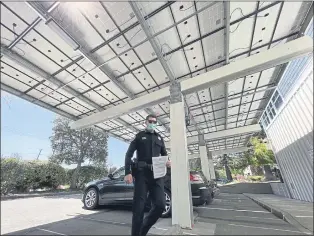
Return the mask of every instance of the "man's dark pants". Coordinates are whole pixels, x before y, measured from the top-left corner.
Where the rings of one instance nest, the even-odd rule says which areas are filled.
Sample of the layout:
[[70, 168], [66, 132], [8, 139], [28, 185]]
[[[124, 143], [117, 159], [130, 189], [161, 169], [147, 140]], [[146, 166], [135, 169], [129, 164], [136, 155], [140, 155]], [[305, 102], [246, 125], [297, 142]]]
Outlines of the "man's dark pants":
[[[144, 169], [144, 170], [135, 172], [134, 194], [133, 203], [132, 232], [132, 236], [143, 236], [147, 234], [149, 230], [156, 222], [161, 216], [165, 208], [164, 183], [163, 178], [158, 179], [154, 179], [152, 171], [148, 169]], [[147, 215], [143, 221], [146, 200], [147, 198], [148, 192], [153, 204], [151, 209], [148, 215]]]

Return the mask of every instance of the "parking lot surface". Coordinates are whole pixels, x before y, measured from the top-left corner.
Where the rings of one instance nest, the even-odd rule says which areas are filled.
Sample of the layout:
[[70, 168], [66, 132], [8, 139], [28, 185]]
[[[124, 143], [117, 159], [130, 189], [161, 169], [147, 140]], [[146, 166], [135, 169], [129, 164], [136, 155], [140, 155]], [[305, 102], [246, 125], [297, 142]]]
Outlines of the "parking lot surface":
[[[43, 197], [13, 200], [1, 202], [1, 235], [5, 234], [10, 235], [130, 235], [132, 214], [130, 208], [120, 207], [102, 207], [94, 211], [88, 211], [82, 208], [83, 205], [80, 200], [81, 195], [74, 195], [51, 197]], [[199, 215], [196, 220], [195, 225], [195, 229], [190, 232], [187, 231], [183, 234], [198, 235], [196, 234], [221, 235], [302, 235], [302, 233], [286, 222], [277, 218], [269, 212], [265, 210], [248, 198], [241, 194], [220, 194], [214, 201], [212, 205], [199, 207], [195, 208]], [[164, 226], [171, 224], [171, 219], [161, 219], [152, 231], [149, 232], [152, 234], [164, 234], [168, 228]], [[199, 226], [202, 231], [196, 231]]]
[[296, 228], [283, 220], [278, 218], [268, 211], [263, 208], [247, 197], [242, 194], [232, 194], [222, 193], [216, 197], [211, 205], [195, 208], [199, 215], [197, 220], [200, 222], [205, 222], [217, 225], [216, 226], [215, 231], [215, 235], [301, 235], [305, 234], [301, 232]]

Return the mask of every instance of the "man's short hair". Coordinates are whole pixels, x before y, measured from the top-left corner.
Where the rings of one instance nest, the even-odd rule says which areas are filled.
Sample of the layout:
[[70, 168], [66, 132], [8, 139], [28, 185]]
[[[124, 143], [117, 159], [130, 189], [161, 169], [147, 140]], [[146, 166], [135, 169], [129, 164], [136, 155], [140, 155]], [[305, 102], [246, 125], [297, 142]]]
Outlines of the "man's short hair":
[[155, 118], [157, 121], [157, 116], [153, 114], [149, 114], [146, 118], [146, 120], [149, 120], [149, 118]]

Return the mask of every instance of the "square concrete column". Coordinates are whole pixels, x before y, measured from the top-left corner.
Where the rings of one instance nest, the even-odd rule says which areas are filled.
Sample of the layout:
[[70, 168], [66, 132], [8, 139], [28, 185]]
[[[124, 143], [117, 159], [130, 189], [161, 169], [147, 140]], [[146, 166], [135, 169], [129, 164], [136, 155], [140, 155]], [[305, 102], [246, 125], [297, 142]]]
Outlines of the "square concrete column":
[[171, 138], [170, 142], [171, 152], [171, 160], [172, 164], [171, 171], [171, 184], [172, 206], [172, 225], [177, 225], [182, 228], [191, 229], [193, 224], [193, 210], [191, 193], [189, 170], [186, 130], [184, 104], [181, 92], [180, 84], [174, 82], [170, 87], [171, 96], [170, 101], [170, 134]]
[[215, 180], [216, 178], [215, 174], [214, 165], [213, 161], [212, 152], [208, 152], [208, 163], [209, 171], [211, 179]]
[[208, 158], [207, 149], [203, 133], [202, 135], [199, 135], [199, 150], [201, 162], [201, 165], [202, 171], [204, 175], [208, 181], [212, 179], [211, 178], [209, 170], [209, 165]]

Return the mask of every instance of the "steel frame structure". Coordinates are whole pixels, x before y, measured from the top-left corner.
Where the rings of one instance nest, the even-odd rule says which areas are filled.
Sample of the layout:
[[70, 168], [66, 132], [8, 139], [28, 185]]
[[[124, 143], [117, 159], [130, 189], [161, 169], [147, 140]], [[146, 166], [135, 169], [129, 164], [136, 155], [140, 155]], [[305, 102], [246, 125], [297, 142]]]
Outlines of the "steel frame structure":
[[[180, 39], [180, 46], [172, 49], [162, 56], [170, 56], [179, 51], [183, 50], [185, 56], [185, 60], [189, 68], [189, 73], [174, 78], [179, 81], [183, 81], [187, 77], [192, 77], [205, 70], [206, 71], [243, 56], [267, 47], [268, 49], [273, 45], [279, 44], [285, 40], [290, 40], [300, 36], [300, 33], [307, 23], [309, 12], [304, 12], [304, 24], [301, 24], [300, 30], [295, 30], [285, 36], [275, 37], [276, 30], [281, 18], [281, 13], [285, 2], [275, 2], [265, 5], [258, 3], [255, 10], [242, 16], [235, 20], [226, 21], [225, 24], [206, 33], [202, 33], [200, 29], [201, 13], [220, 3], [201, 7], [195, 2], [193, 12], [180, 20], [176, 20], [173, 11], [175, 2], [168, 2], [163, 5], [155, 9], [142, 18], [146, 20], [157, 16], [164, 11], [171, 11], [174, 23], [146, 40], [156, 37], [167, 31], [166, 29], [175, 29]], [[60, 114], [66, 115], [67, 113], [59, 107], [67, 106], [74, 110], [80, 114], [76, 115], [68, 113], [67, 117], [71, 117], [75, 120], [91, 115], [97, 110], [106, 109], [128, 101], [129, 94], [123, 97], [112, 94], [116, 98], [112, 101], [104, 96], [98, 89], [103, 88], [108, 90], [110, 82], [109, 80], [102, 82], [80, 64], [85, 56], [80, 56], [74, 59], [63, 53], [69, 63], [49, 75], [59, 80], [58, 76], [66, 71], [76, 80], [88, 87], [84, 92], [77, 90], [74, 95], [66, 96], [56, 88], [50, 89], [51, 94], [46, 94], [47, 98], [57, 100], [55, 104], [46, 106], [47, 108]], [[249, 48], [233, 56], [226, 53], [224, 58], [210, 64], [206, 62], [204, 53], [203, 40], [214, 35], [222, 30], [228, 35], [228, 28], [236, 25], [249, 18], [254, 18], [254, 23], [251, 38], [251, 43]], [[231, 124], [240, 125], [239, 119], [241, 114], [238, 112], [236, 121], [229, 121], [229, 116], [222, 117], [217, 115], [218, 111], [223, 111], [227, 114], [229, 109], [238, 106], [240, 111], [241, 104], [249, 104], [249, 108], [243, 123], [248, 124], [251, 120], [255, 121], [259, 119], [259, 112], [252, 117], [248, 116], [252, 113], [263, 109], [267, 99], [271, 94], [270, 90], [265, 92], [264, 99], [255, 99], [255, 93], [251, 102], [243, 102], [242, 99], [247, 91], [242, 90], [239, 94], [241, 102], [237, 105], [228, 107], [228, 109], [215, 109], [223, 99], [226, 105], [234, 95], [226, 94], [221, 99], [213, 98], [211, 89], [208, 89], [210, 100], [205, 102], [201, 101], [199, 94], [196, 93], [199, 102], [195, 105], [188, 105], [190, 113], [197, 110], [197, 106], [201, 107], [201, 114], [190, 114], [195, 118], [202, 116], [205, 121], [197, 122], [193, 125], [206, 125], [205, 133], [213, 126], [208, 124], [214, 122], [214, 131], [218, 131], [218, 124], [220, 120], [225, 120], [225, 128]], [[20, 16], [5, 3], [1, 2], [1, 6], [12, 14], [28, 26], [23, 32], [17, 33], [9, 27], [3, 22], [1, 22], [1, 27], [15, 35], [16, 39], [8, 45], [1, 45], [11, 50], [13, 50], [22, 43], [26, 44], [47, 58], [46, 54], [42, 52], [25, 39], [30, 32], [37, 32], [45, 41], [54, 44], [37, 29], [43, 18], [38, 17], [30, 24]], [[253, 40], [258, 14], [278, 6], [280, 7], [270, 41], [258, 46], [253, 45]], [[132, 115], [128, 115], [132, 122], [121, 119], [107, 123], [106, 131], [124, 141], [129, 141], [133, 136], [140, 126], [134, 127], [134, 124], [142, 123], [144, 119], [143, 113], [139, 112], [135, 114], [140, 118], [136, 118]], [[127, 40], [126, 34], [142, 24], [139, 20], [123, 29], [119, 27], [117, 21], [114, 26], [120, 31], [112, 37], [108, 39], [103, 38], [104, 42], [90, 50], [85, 50], [85, 53], [92, 54], [98, 51], [116, 41], [119, 37], [123, 37]], [[204, 61], [204, 67], [193, 70], [189, 66], [188, 58], [185, 49], [197, 42], [202, 43], [202, 57]], [[196, 19], [200, 36], [186, 43], [180, 36], [179, 25], [184, 23], [184, 21], [192, 19], [194, 16]], [[32, 91], [41, 92], [40, 87], [44, 85], [49, 89], [45, 83], [46, 79], [39, 79], [32, 77], [33, 81], [38, 81], [24, 91], [17, 93], [14, 88], [5, 83], [1, 83], [3, 89], [11, 93], [18, 94], [25, 99], [30, 99]], [[148, 67], [162, 58], [156, 57], [145, 62], [141, 61], [140, 65], [132, 67], [127, 66], [127, 70], [119, 75], [112, 77], [111, 81], [118, 80], [125, 77], [126, 75], [131, 74], [140, 82], [135, 73], [142, 68], [150, 73]], [[107, 105], [97, 104], [94, 103], [92, 107], [82, 105], [84, 110], [76, 108], [79, 103], [80, 98], [87, 97], [89, 92], [95, 93], [102, 97], [106, 101]], [[169, 130], [167, 126], [169, 123], [169, 113], [161, 106], [159, 106], [164, 113], [159, 116], [164, 120], [160, 120], [161, 129], [160, 131], [166, 140], [169, 140]], [[142, 85], [144, 90], [138, 93], [133, 93], [133, 98], [143, 95], [143, 92], [150, 93], [155, 90], [169, 85], [169, 81], [159, 83], [155, 81], [155, 85], [149, 87]], [[77, 76], [74, 72], [70, 70], [74, 65], [99, 83], [94, 86], [87, 84], [81, 76]], [[126, 52], [132, 52], [136, 53], [135, 46], [128, 42], [130, 46], [128, 49], [121, 52], [115, 52], [115, 58], [121, 58]], [[21, 80], [1, 69], [2, 74], [23, 84], [29, 86], [26, 81]], [[12, 68], [27, 76], [25, 72], [18, 69], [13, 66], [3, 59], [1, 62], [3, 66]], [[195, 128], [192, 124], [187, 126], [188, 137], [195, 135]], [[49, 13], [53, 14], [62, 4], [55, 4], [50, 9], [46, 8]], [[269, 86], [275, 86], [280, 78], [280, 73], [271, 82]], [[257, 101], [261, 101], [259, 109], [251, 109], [252, 104]], [[55, 99], [55, 95], [59, 95], [65, 97], [62, 101]], [[214, 119], [207, 120], [206, 115], [212, 113]], [[35, 102], [39, 105], [44, 103], [35, 98], [31, 102]], [[204, 109], [208, 103], [212, 108], [210, 112]], [[254, 89], [249, 90], [257, 93], [259, 80]], [[90, 20], [89, 24], [97, 31], [97, 27]], [[105, 12], [110, 13], [106, 6], [101, 4]], [[228, 46], [228, 36], [226, 38], [226, 49]], [[125, 129], [124, 134], [119, 133], [121, 129]], [[111, 15], [111, 20], [115, 21], [115, 16]], [[63, 51], [55, 45], [54, 45], [57, 50]], [[228, 14], [227, 7], [225, 13]], [[102, 35], [99, 31], [97, 35]], [[140, 54], [136, 56], [140, 59]], [[53, 63], [59, 64], [55, 60]], [[154, 75], [150, 75], [154, 80]], [[87, 15], [84, 19], [88, 20]], [[259, 78], [261, 80], [261, 72]]]

